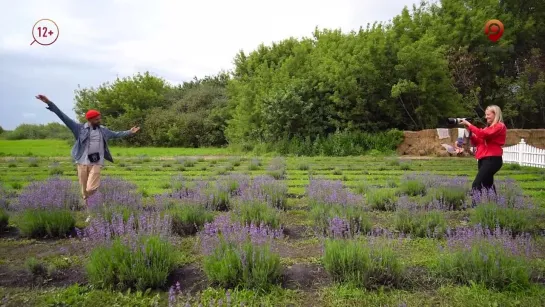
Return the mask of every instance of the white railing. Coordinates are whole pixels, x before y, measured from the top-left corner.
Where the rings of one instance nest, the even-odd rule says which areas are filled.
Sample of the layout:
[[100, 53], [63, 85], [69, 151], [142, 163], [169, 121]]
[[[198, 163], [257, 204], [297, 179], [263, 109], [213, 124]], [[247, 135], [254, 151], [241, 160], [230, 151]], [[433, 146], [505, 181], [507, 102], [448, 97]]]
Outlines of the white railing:
[[537, 148], [527, 144], [524, 139], [521, 139], [520, 143], [515, 145], [503, 148], [503, 161], [506, 163], [514, 163], [518, 164], [522, 166], [530, 166], [534, 167], [545, 168], [545, 150], [543, 149]]

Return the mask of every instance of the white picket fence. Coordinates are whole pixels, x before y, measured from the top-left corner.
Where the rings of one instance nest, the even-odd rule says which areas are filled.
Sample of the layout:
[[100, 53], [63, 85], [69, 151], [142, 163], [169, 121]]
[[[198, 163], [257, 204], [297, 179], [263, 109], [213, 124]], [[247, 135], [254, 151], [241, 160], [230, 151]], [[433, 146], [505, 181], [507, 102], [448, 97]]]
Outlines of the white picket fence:
[[506, 163], [514, 163], [518, 164], [522, 166], [529, 166], [534, 167], [545, 168], [545, 150], [537, 148], [527, 144], [524, 139], [521, 139], [520, 143], [515, 145], [503, 148], [503, 161]]

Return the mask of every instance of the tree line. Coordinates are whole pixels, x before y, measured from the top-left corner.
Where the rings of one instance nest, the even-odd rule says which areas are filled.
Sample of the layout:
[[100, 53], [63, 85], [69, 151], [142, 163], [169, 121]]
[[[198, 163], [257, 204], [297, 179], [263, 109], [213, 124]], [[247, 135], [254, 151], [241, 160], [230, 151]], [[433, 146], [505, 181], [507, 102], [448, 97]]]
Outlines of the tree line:
[[[114, 130], [139, 125], [142, 133], [124, 141], [132, 145], [201, 147], [208, 146], [239, 145], [250, 148], [258, 144], [268, 144], [268, 147], [303, 150], [320, 151], [341, 139], [348, 139], [364, 147], [378, 146], [376, 140], [399, 139], [398, 130], [418, 130], [438, 127], [447, 117], [456, 116], [483, 118], [486, 105], [495, 104], [503, 108], [506, 124], [511, 128], [544, 128], [545, 118], [545, 40], [545, 2], [538, 0], [443, 0], [436, 3], [423, 2], [410, 10], [406, 8], [389, 22], [369, 24], [349, 33], [331, 29], [315, 29], [311, 36], [300, 39], [290, 38], [268, 45], [261, 45], [249, 54], [241, 51], [235, 56], [233, 70], [175, 85], [168, 84], [164, 79], [145, 73], [105, 83], [96, 88], [78, 88], [75, 92], [75, 110], [82, 120], [86, 109], [95, 108], [102, 112], [105, 124]], [[484, 25], [488, 19], [499, 19], [505, 25], [505, 32], [498, 42], [490, 42], [484, 33]]]

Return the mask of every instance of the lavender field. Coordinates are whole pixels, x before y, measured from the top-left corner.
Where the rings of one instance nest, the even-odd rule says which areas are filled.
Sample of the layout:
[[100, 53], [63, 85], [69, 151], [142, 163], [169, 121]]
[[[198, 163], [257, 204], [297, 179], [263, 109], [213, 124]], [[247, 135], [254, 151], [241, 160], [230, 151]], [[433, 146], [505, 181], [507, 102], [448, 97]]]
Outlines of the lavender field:
[[0, 162], [0, 306], [521, 306], [545, 306], [545, 174], [544, 170], [505, 165], [497, 176], [497, 196], [491, 193], [470, 194], [470, 186], [476, 171], [474, 159], [402, 159], [395, 157], [298, 158], [292, 157], [174, 156], [155, 156], [125, 154], [104, 168], [101, 190], [90, 199], [88, 212], [80, 199], [75, 168], [66, 157], [4, 157]]

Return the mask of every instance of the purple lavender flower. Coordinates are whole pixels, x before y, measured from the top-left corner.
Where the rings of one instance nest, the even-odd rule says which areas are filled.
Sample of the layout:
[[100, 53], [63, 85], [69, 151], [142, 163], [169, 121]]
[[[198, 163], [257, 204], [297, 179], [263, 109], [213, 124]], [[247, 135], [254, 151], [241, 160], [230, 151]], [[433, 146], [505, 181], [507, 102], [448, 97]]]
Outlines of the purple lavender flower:
[[81, 203], [81, 198], [78, 186], [75, 182], [55, 177], [44, 181], [30, 183], [20, 194], [13, 207], [14, 210], [19, 211], [30, 209], [69, 209], [74, 210], [79, 208]]
[[273, 239], [283, 238], [283, 228], [277, 229], [271, 228], [263, 224], [259, 225], [251, 224], [244, 224], [237, 222], [233, 222], [228, 214], [224, 214], [216, 217], [216, 218], [213, 222], [205, 224], [203, 230], [198, 233], [198, 236], [201, 242], [201, 248], [205, 254], [210, 254], [223, 240], [229, 243], [232, 243], [241, 246], [247, 242], [257, 245], [261, 245], [271, 243]]
[[320, 204], [337, 205], [348, 206], [363, 205], [363, 196], [352, 193], [349, 189], [344, 188], [342, 181], [316, 180], [311, 180], [307, 189], [307, 194], [311, 204]]
[[146, 235], [157, 235], [165, 239], [170, 239], [172, 235], [172, 222], [170, 216], [152, 212], [140, 212], [138, 216], [131, 214], [125, 222], [122, 214], [114, 213], [110, 221], [99, 214], [91, 220], [88, 226], [83, 230], [77, 230], [77, 237], [89, 243], [86, 245], [90, 248], [103, 244], [108, 244], [115, 238], [122, 238], [126, 243], [131, 245], [135, 250], [137, 238]]
[[482, 242], [484, 242], [502, 247], [513, 255], [530, 257], [535, 256], [537, 252], [530, 234], [525, 233], [514, 236], [511, 231], [502, 229], [497, 226], [495, 229], [483, 228], [480, 224], [473, 227], [459, 227], [455, 229], [447, 229], [447, 240], [446, 244], [449, 249], [462, 249], [469, 250]]
[[88, 202], [90, 209], [100, 209], [103, 205], [111, 207], [116, 206], [122, 206], [138, 210], [142, 210], [142, 195], [138, 192], [136, 184], [120, 179], [107, 177], [102, 180], [100, 188], [96, 193], [89, 198]]

